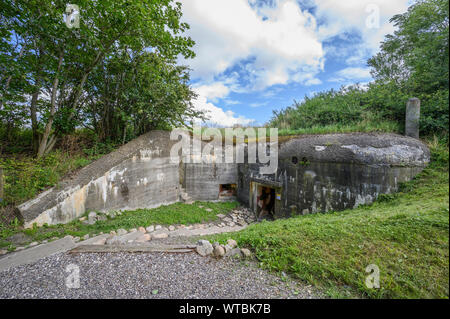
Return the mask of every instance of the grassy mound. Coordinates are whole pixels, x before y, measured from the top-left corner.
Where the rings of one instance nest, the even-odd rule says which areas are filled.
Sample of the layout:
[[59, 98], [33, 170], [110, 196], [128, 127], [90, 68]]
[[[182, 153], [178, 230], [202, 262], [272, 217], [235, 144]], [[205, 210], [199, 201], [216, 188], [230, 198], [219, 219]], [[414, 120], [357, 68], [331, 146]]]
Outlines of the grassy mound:
[[[406, 298], [449, 298], [449, 210], [448, 147], [435, 142], [432, 146], [432, 164], [414, 180], [403, 185], [401, 191], [397, 194], [381, 196], [379, 200], [372, 205], [346, 211], [301, 216], [254, 225], [232, 236], [242, 246], [247, 246], [254, 251], [262, 267], [278, 272], [284, 271], [303, 281], [322, 287], [333, 297]], [[365, 282], [367, 275], [366, 266], [376, 264], [380, 270], [380, 289], [367, 289]], [[211, 238], [223, 242], [231, 235], [223, 234]]]

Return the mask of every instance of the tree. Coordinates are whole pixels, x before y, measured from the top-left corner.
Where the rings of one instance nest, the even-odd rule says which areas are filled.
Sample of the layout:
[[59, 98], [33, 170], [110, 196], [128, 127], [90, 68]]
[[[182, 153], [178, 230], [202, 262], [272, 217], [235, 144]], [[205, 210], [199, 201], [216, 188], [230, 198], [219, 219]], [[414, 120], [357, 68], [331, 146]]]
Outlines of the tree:
[[399, 86], [406, 88], [412, 91], [433, 92], [439, 89], [448, 88], [449, 66], [449, 0], [421, 0], [409, 7], [407, 13], [396, 15], [390, 20], [398, 29], [393, 35], [388, 35], [382, 44], [380, 52], [369, 60], [368, 64], [372, 67], [372, 74], [375, 79], [383, 83], [393, 81]]
[[195, 95], [188, 85], [189, 77], [188, 68], [165, 62], [157, 53], [145, 52], [138, 54], [125, 49], [103, 61], [101, 66], [92, 74], [92, 81], [88, 84], [93, 87], [88, 89], [89, 94], [83, 108], [83, 115], [89, 127], [94, 129], [102, 141], [107, 138], [125, 141], [126, 137], [135, 137], [150, 130], [160, 128], [168, 128], [183, 125], [187, 118], [202, 117], [201, 113], [195, 111], [191, 102]]
[[[27, 121], [31, 120], [32, 127], [38, 158], [52, 149], [57, 134], [65, 134], [76, 126], [85, 124], [82, 114], [90, 105], [109, 104], [110, 100], [97, 101], [87, 104], [88, 98], [111, 98], [110, 94], [100, 95], [96, 92], [105, 86], [100, 83], [95, 84], [88, 83], [96, 78], [95, 73], [102, 69], [111, 70], [108, 64], [119, 62], [119, 69], [123, 70], [127, 67], [133, 66], [132, 60], [137, 56], [142, 56], [145, 52], [152, 51], [162, 64], [173, 65], [178, 55], [190, 58], [194, 56], [194, 52], [190, 49], [194, 43], [190, 38], [181, 35], [189, 26], [181, 21], [181, 4], [168, 0], [104, 0], [100, 1], [80, 0], [71, 2], [79, 6], [81, 21], [79, 28], [68, 28], [64, 19], [67, 1], [33, 0], [1, 0], [1, 15], [7, 23], [7, 27], [0, 29], [2, 36], [0, 50], [10, 52], [0, 65], [8, 76], [1, 78], [2, 92], [2, 101], [9, 106], [8, 117], [12, 114], [11, 110], [20, 110], [28, 103], [30, 112], [23, 119]], [[117, 87], [115, 93], [116, 103], [125, 102], [121, 95], [131, 78], [119, 73], [115, 79]], [[177, 108], [177, 103], [166, 103], [168, 107], [174, 107], [169, 112], [178, 116], [193, 115], [190, 108]], [[16, 36], [16, 43], [14, 47], [10, 44], [12, 35]], [[22, 98], [22, 104], [12, 98], [14, 96]], [[43, 127], [42, 135], [38, 136], [38, 127]], [[190, 99], [193, 94], [187, 94], [183, 98]], [[172, 80], [183, 81], [183, 76]], [[121, 60], [114, 59], [117, 55], [122, 56]], [[39, 112], [41, 124], [37, 124]], [[125, 114], [129, 121], [131, 114]], [[167, 101], [171, 95], [165, 95]], [[53, 126], [57, 122], [57, 131]]]
[[[381, 96], [377, 99], [376, 107], [391, 118], [401, 122], [404, 118], [404, 112], [406, 100], [414, 95], [422, 100], [421, 131], [425, 134], [441, 133], [448, 136], [449, 106], [449, 0], [419, 0], [409, 7], [406, 13], [394, 16], [391, 20], [398, 29], [392, 35], [388, 35], [382, 44], [380, 52], [369, 60], [368, 64], [372, 67], [372, 74], [377, 81], [371, 85], [371, 97]], [[396, 98], [396, 103], [387, 103], [385, 99], [392, 100], [392, 96]]]

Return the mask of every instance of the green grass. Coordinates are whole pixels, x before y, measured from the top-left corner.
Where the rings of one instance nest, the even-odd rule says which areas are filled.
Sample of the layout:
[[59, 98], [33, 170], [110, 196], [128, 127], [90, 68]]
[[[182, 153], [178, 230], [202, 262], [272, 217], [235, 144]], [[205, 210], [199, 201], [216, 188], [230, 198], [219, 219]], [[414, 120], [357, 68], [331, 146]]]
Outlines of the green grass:
[[5, 138], [6, 133], [0, 125], [0, 166], [4, 171], [4, 196], [3, 200], [0, 204], [0, 223], [10, 221], [4, 208], [5, 206], [11, 207], [19, 204], [34, 197], [44, 190], [55, 185], [64, 177], [89, 164], [93, 161], [110, 152], [116, 149], [119, 145], [115, 143], [98, 141], [95, 135], [89, 130], [81, 129], [60, 139], [57, 149], [40, 159], [36, 159], [32, 151], [31, 130], [27, 129], [19, 130], [13, 134], [12, 143]]
[[87, 165], [100, 156], [89, 156], [84, 154], [70, 155], [67, 153], [57, 150], [39, 160], [29, 156], [0, 158], [0, 164], [3, 168], [5, 173], [4, 199], [2, 206], [11, 205], [16, 205], [34, 197], [44, 190], [55, 185], [65, 176]]
[[[359, 132], [370, 133], [375, 132], [382, 133], [395, 133], [402, 134], [403, 128], [399, 123], [393, 121], [383, 120], [362, 120], [357, 123], [349, 124], [345, 125], [340, 123], [327, 125], [315, 125], [305, 128], [282, 128], [278, 129], [279, 142], [282, 143], [291, 138], [302, 135], [324, 134], [341, 133], [354, 133]], [[248, 138], [246, 135], [243, 141], [248, 142], [253, 140], [258, 141], [261, 137], [257, 135], [258, 133], [258, 127], [239, 127], [243, 130], [248, 129], [246, 128], [254, 129], [256, 134], [255, 138]], [[225, 143], [226, 139], [225, 128], [214, 128], [219, 131], [222, 137], [222, 142]], [[266, 138], [270, 136], [270, 132], [269, 127], [274, 127], [269, 125], [266, 129], [265, 134], [262, 138]], [[202, 127], [202, 135], [208, 128], [206, 127]], [[233, 137], [233, 143], [236, 143], [236, 137]]]
[[296, 135], [317, 134], [342, 133], [365, 132], [378, 132], [399, 133], [401, 129], [399, 124], [395, 122], [389, 121], [381, 121], [377, 122], [361, 122], [357, 124], [347, 125], [336, 124], [321, 126], [314, 126], [306, 128], [292, 129], [279, 129], [278, 134], [280, 136]]
[[[449, 206], [448, 147], [435, 142], [430, 146], [432, 150], [432, 164], [412, 181], [403, 185], [401, 191], [396, 194], [383, 196], [372, 205], [344, 211], [301, 216], [253, 225], [234, 235], [226, 234], [208, 237], [223, 243], [231, 237], [237, 240], [240, 246], [252, 248], [261, 266], [276, 272], [283, 271], [302, 281], [321, 287], [332, 297], [407, 298], [449, 298]], [[376, 264], [380, 270], [380, 289], [370, 289], [365, 286], [366, 267], [371, 264]]]
[[[69, 223], [65, 224], [39, 227], [35, 227], [30, 229], [20, 229], [19, 225], [4, 226], [0, 226], [0, 247], [10, 247], [14, 244], [6, 240], [8, 237], [21, 232], [28, 236], [29, 242], [46, 240], [55, 237], [62, 237], [67, 235], [80, 236], [98, 234], [101, 232], [105, 233], [122, 228], [126, 229], [137, 228], [141, 226], [146, 227], [150, 225], [173, 225], [182, 224], [187, 225], [213, 221], [217, 220], [217, 214], [225, 214], [238, 206], [238, 202], [194, 202], [192, 205], [177, 203], [152, 209], [140, 209], [132, 211], [123, 211], [122, 215], [118, 215], [113, 219], [108, 218], [106, 221], [99, 221], [93, 225], [85, 225], [77, 219]], [[208, 213], [207, 208], [213, 209]]]

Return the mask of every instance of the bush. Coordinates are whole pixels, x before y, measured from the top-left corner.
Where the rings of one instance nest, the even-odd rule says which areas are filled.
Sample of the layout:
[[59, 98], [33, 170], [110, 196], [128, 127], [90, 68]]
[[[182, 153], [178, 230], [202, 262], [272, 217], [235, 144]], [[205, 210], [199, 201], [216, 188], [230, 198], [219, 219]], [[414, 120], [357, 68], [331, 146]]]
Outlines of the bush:
[[440, 137], [448, 140], [449, 128], [449, 92], [448, 88], [444, 90], [439, 90], [430, 95], [425, 95], [425, 94], [421, 96], [421, 110], [420, 129], [423, 135], [429, 135], [436, 134], [440, 135]]
[[332, 90], [318, 93], [312, 98], [305, 97], [303, 103], [296, 102], [292, 106], [275, 113], [269, 123], [270, 126], [279, 128], [282, 132], [301, 133], [324, 133], [364, 131], [379, 131], [404, 133], [406, 103], [410, 97], [418, 97], [421, 101], [421, 113], [420, 128], [421, 136], [428, 136], [439, 135], [440, 139], [448, 140], [449, 110], [449, 90], [439, 90], [431, 94], [420, 93], [416, 94], [405, 92], [391, 83], [387, 84], [371, 83], [368, 88], [362, 88], [358, 85], [340, 89], [339, 91]]

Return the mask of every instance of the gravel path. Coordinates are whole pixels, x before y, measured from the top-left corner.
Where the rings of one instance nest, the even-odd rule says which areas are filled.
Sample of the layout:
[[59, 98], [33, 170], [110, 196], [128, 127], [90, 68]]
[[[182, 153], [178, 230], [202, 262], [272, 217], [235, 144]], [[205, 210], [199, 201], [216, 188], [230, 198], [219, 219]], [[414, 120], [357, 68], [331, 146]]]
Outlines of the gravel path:
[[[130, 253], [99, 254], [92, 253], [72, 255], [67, 253], [60, 253], [40, 260], [33, 264], [19, 266], [0, 273], [0, 298], [194, 298], [318, 298], [322, 295], [310, 286], [301, 286], [296, 282], [286, 278], [281, 278], [257, 268], [252, 262], [202, 257], [194, 253], [178, 254], [154, 253], [150, 254]], [[69, 275], [65, 268], [71, 264], [78, 265], [80, 272], [80, 289], [66, 288], [66, 279]]]

